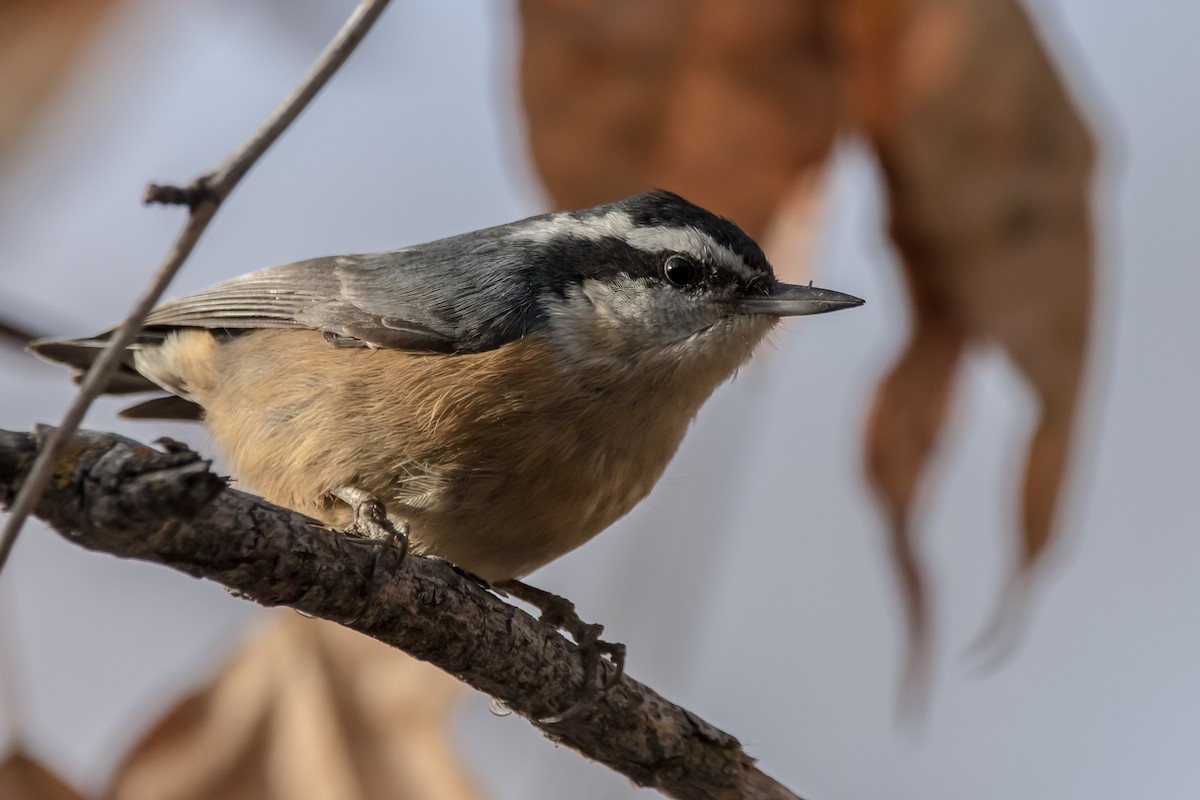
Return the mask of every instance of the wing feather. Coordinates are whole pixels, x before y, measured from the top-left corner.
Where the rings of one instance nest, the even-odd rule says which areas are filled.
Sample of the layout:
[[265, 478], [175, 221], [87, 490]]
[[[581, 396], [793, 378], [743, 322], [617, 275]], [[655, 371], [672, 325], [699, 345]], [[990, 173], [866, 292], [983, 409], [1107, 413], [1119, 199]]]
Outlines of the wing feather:
[[343, 345], [356, 341], [371, 346], [440, 353], [477, 352], [494, 348], [530, 332], [541, 324], [536, 302], [530, 302], [529, 265], [498, 257], [496, 238], [473, 233], [407, 249], [385, 253], [318, 258], [272, 268], [224, 282], [202, 292], [164, 303], [149, 315], [146, 326], [152, 330], [191, 327], [231, 330], [302, 327], [323, 331]]

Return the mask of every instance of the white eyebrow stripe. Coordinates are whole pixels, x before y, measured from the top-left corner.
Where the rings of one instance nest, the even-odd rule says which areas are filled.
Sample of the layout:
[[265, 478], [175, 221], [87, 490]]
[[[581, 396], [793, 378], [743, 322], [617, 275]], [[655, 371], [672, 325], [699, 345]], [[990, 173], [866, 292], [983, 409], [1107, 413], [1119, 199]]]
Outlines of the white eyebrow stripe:
[[547, 243], [565, 237], [581, 238], [596, 241], [606, 238], [615, 238], [627, 240], [629, 234], [634, 228], [631, 218], [624, 212], [614, 211], [601, 216], [588, 216], [576, 219], [570, 212], [552, 215], [542, 219], [525, 221], [516, 226], [512, 233], [512, 237], [542, 243]]
[[645, 252], [654, 253], [669, 251], [689, 255], [698, 260], [718, 262], [749, 281], [756, 275], [736, 253], [697, 228], [665, 226], [636, 226], [627, 212], [613, 210], [603, 215], [575, 218], [568, 214], [561, 214], [523, 224], [511, 233], [515, 238], [544, 243], [564, 237], [581, 238], [596, 241], [606, 238], [620, 239], [630, 246]]
[[747, 280], [753, 279], [754, 275], [741, 258], [730, 249], [718, 243], [706, 234], [693, 228], [663, 227], [640, 227], [633, 230], [624, 240], [635, 248], [648, 252], [658, 252], [671, 251], [689, 255], [702, 262], [714, 262], [719, 263]]

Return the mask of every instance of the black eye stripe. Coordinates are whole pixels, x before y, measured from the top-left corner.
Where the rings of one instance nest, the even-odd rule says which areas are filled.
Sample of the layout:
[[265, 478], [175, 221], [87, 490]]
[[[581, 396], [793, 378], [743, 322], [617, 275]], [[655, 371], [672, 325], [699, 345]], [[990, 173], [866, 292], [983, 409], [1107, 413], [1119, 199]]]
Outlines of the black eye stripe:
[[628, 279], [656, 282], [690, 293], [751, 291], [756, 294], [767, 294], [774, 279], [769, 270], [758, 272], [749, 260], [740, 268], [720, 258], [713, 262], [687, 251], [672, 249], [652, 252], [635, 247], [620, 236], [605, 237], [591, 240], [566, 237], [550, 241], [530, 255], [528, 279], [559, 296], [565, 296], [568, 287], [586, 280], [614, 281]]

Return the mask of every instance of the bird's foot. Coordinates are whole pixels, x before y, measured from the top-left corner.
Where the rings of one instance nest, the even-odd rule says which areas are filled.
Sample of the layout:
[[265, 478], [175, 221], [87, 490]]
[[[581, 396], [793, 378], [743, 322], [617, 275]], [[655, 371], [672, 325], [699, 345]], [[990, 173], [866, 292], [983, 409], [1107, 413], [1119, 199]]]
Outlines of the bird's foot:
[[384, 504], [367, 491], [354, 487], [343, 487], [332, 492], [334, 496], [350, 505], [354, 514], [354, 520], [346, 532], [348, 542], [376, 548], [372, 573], [373, 579], [380, 574], [384, 554], [394, 547], [400, 551], [398, 563], [402, 563], [409, 550], [409, 525], [403, 522], [398, 528], [388, 519]]
[[598, 698], [618, 683], [623, 675], [626, 653], [626, 645], [602, 640], [603, 626], [595, 623], [586, 623], [580, 619], [572, 602], [560, 596], [536, 588], [517, 580], [509, 580], [496, 584], [496, 588], [536, 607], [540, 612], [540, 619], [568, 633], [575, 641], [583, 663], [584, 679], [580, 696], [575, 703], [563, 711], [540, 719], [543, 724], [559, 723], [575, 717], [590, 706]]

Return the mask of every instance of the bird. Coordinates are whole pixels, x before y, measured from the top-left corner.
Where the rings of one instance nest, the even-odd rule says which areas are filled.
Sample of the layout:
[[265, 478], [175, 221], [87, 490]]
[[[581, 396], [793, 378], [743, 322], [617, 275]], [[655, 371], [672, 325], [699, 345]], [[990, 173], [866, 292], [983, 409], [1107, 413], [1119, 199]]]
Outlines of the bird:
[[[442, 558], [494, 585], [516, 585], [525, 575], [581, 545], [631, 510], [658, 482], [702, 403], [749, 359], [756, 347], [783, 317], [823, 313], [862, 305], [862, 299], [838, 292], [780, 282], [759, 245], [735, 223], [665, 190], [653, 190], [591, 208], [550, 213], [388, 252], [315, 258], [251, 273], [156, 307], [107, 388], [109, 393], [158, 393], [121, 413], [130, 418], [204, 420], [239, 481], [269, 500], [334, 526], [377, 537], [399, 524], [414, 552]], [[38, 356], [73, 367], [77, 382], [113, 334], [111, 330], [88, 338], [39, 340], [30, 346]]]

